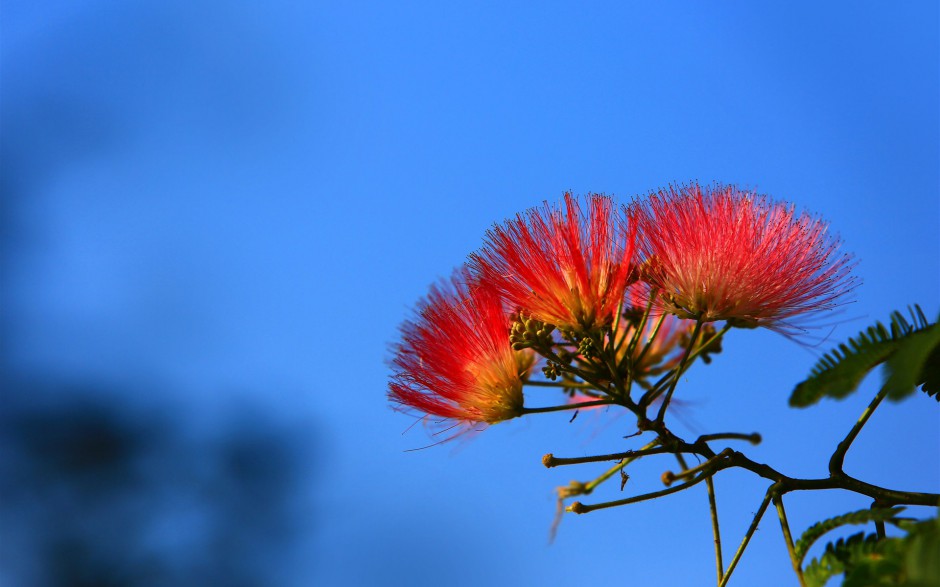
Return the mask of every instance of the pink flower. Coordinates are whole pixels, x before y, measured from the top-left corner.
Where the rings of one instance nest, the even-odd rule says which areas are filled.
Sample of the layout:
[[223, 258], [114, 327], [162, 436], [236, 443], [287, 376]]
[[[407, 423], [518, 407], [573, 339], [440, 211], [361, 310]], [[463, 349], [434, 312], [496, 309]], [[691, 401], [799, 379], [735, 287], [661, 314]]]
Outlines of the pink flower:
[[509, 340], [510, 322], [502, 300], [491, 287], [471, 280], [469, 273], [464, 270], [457, 272], [451, 280], [432, 287], [427, 298], [419, 303], [414, 321], [406, 321], [401, 328], [402, 338], [392, 363], [395, 372], [389, 387], [389, 399], [401, 408], [467, 424], [494, 423], [520, 415], [523, 407], [522, 378], [535, 361], [531, 351], [518, 352], [511, 349]]
[[640, 230], [639, 248], [645, 259], [642, 278], [659, 290], [659, 299], [664, 309], [681, 317], [706, 321], [728, 320], [739, 326], [765, 326], [785, 332], [794, 328], [791, 319], [832, 308], [840, 304], [857, 283], [850, 273], [853, 263], [851, 256], [838, 253], [840, 241], [828, 234], [826, 223], [805, 213], [797, 215], [793, 207], [732, 186], [703, 187], [692, 184], [681, 188], [671, 187], [650, 197], [647, 203], [634, 203]]
[[633, 269], [634, 227], [616, 211], [610, 197], [594, 194], [585, 197], [587, 212], [582, 211], [577, 199], [566, 192], [563, 209], [549, 206], [534, 208], [487, 232], [485, 245], [479, 252], [471, 255], [470, 265], [482, 281], [492, 282], [510, 304], [539, 320], [565, 329], [580, 330], [609, 325], [618, 310]]

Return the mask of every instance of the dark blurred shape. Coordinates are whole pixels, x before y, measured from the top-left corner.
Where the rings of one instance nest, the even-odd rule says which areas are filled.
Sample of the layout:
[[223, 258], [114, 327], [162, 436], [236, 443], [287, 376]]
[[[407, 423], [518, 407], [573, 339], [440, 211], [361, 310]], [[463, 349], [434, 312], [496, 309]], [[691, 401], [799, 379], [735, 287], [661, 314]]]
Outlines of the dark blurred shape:
[[189, 585], [243, 587], [281, 584], [299, 558], [298, 542], [309, 529], [309, 516], [303, 514], [302, 487], [310, 481], [309, 471], [302, 466], [301, 447], [309, 446], [310, 436], [265, 416], [257, 407], [225, 417], [217, 430], [210, 432], [173, 417], [172, 406], [144, 408], [127, 390], [109, 390], [67, 383], [38, 383], [4, 376], [0, 406], [0, 584], [46, 587]]

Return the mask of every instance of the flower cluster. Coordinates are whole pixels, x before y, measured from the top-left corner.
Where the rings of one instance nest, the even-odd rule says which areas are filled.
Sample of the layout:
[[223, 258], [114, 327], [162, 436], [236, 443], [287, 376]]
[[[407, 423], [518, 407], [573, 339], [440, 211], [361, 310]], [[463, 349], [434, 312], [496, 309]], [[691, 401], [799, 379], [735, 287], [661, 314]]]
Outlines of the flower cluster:
[[850, 274], [851, 256], [838, 254], [839, 241], [831, 237], [824, 222], [805, 213], [797, 215], [793, 207], [732, 186], [703, 187], [694, 184], [681, 188], [670, 188], [651, 196], [646, 202], [635, 205], [640, 226], [640, 248], [645, 259], [644, 280], [659, 291], [660, 299], [666, 310], [682, 317], [706, 321], [729, 320], [740, 326], [764, 326], [780, 330], [789, 330], [788, 319], [833, 308], [855, 284]]
[[[728, 186], [690, 186], [669, 188], [622, 208], [607, 196], [592, 194], [580, 199], [566, 193], [560, 206], [537, 207], [487, 231], [483, 245], [449, 283], [434, 286], [402, 330], [402, 342], [396, 347], [389, 396], [395, 404], [430, 416], [470, 424], [498, 422], [524, 414], [522, 388], [538, 354], [546, 359], [545, 375], [571, 393], [589, 381], [600, 395], [628, 402], [631, 383], [681, 367], [679, 358], [704, 342], [704, 334], [716, 331], [705, 323], [724, 320], [729, 326], [766, 327], [786, 333], [795, 327], [793, 320], [836, 307], [854, 286], [851, 256], [839, 253], [839, 241], [829, 235], [825, 222], [761, 195]], [[697, 351], [703, 356], [720, 348], [717, 339]], [[663, 390], [653, 390], [648, 397], [660, 396]]]
[[547, 204], [542, 208], [537, 208], [487, 232], [485, 246], [477, 253], [471, 255], [471, 265], [482, 280], [493, 283], [511, 305], [526, 309], [526, 313], [541, 321], [566, 329], [587, 329], [612, 323], [632, 274], [635, 231], [634, 225], [621, 216], [610, 198], [599, 195], [588, 196], [586, 215], [572, 195], [566, 192], [563, 209], [552, 208]]
[[450, 281], [432, 287], [428, 297], [419, 304], [415, 319], [404, 323], [402, 327], [402, 341], [393, 360], [394, 375], [390, 384], [390, 398], [395, 404], [437, 417], [468, 423], [494, 423], [520, 415], [523, 407], [522, 380], [534, 362], [531, 351], [513, 351], [509, 341], [509, 324], [502, 300], [490, 286], [475, 281], [465, 270], [458, 272]]

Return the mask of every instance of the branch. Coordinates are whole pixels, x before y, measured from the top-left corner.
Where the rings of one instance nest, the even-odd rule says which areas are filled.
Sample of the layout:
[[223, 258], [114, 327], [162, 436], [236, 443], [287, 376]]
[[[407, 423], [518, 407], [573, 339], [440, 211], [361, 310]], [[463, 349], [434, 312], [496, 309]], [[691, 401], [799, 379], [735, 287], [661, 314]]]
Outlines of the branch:
[[567, 509], [567, 511], [578, 514], [588, 513], [592, 511], [636, 503], [661, 497], [687, 489], [699, 483], [712, 475], [722, 467], [718, 467], [715, 471], [704, 473], [687, 483], [679, 485], [655, 492], [640, 495], [620, 500], [590, 505], [586, 505], [577, 501], [572, 503]]
[[781, 524], [782, 531], [792, 565], [800, 583], [801, 587], [806, 587], [806, 583], [803, 574], [800, 560], [795, 551], [792, 537], [787, 519], [781, 495], [774, 495], [773, 500], [776, 507]]
[[760, 506], [752, 521], [752, 522], [745, 535], [718, 587], [725, 587], [750, 540], [757, 528], [761, 519], [767, 508], [772, 496], [773, 486], [770, 487], [766, 493]]
[[542, 461], [543, 465], [547, 468], [552, 468], [558, 466], [587, 463], [596, 462], [601, 462], [628, 459], [635, 459], [644, 456], [659, 454], [666, 454], [674, 452], [674, 451], [661, 447], [652, 448], [602, 455], [582, 457], [564, 458], [555, 457], [551, 452], [543, 456]]
[[695, 346], [704, 321], [700, 317], [696, 322], [691, 336], [689, 344], [684, 353], [675, 376], [672, 380], [671, 384], [661, 405], [655, 422], [663, 422], [665, 415], [667, 409], [678, 382], [680, 375], [684, 370], [689, 359], [692, 349]]
[[714, 541], [714, 545], [716, 561], [717, 580], [720, 586], [723, 576], [723, 568], [721, 540], [714, 485], [712, 477], [708, 477], [706, 481]]
[[702, 442], [706, 442], [714, 440], [728, 439], [743, 440], [755, 445], [759, 444], [762, 440], [762, 436], [756, 432], [751, 434], [737, 433], [719, 433], [702, 435], [697, 439], [695, 444]]
[[531, 408], [522, 408], [520, 416], [529, 414], [555, 412], [560, 411], [593, 407], [607, 405], [612, 405], [618, 402], [611, 399], [602, 399], [604, 400], [599, 400], [575, 403], [547, 407]]
[[845, 456], [849, 448], [877, 407], [887, 394], [888, 389], [885, 385], [866, 408], [846, 437], [839, 443], [829, 462], [829, 470], [831, 475], [837, 475], [843, 472], [843, 465]]
[[549, 387], [571, 389], [596, 389], [592, 384], [582, 382], [566, 381], [556, 381], [530, 380], [526, 380], [522, 382], [524, 386]]

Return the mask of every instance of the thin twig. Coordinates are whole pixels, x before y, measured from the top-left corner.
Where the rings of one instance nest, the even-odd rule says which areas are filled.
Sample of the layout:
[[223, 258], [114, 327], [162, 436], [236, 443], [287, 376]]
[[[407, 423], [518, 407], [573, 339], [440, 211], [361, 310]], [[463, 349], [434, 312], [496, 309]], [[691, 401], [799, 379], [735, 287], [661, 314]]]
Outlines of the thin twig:
[[687, 362], [703, 325], [703, 321], [700, 317], [695, 324], [688, 347], [686, 348], [678, 368], [669, 388], [661, 405], [657, 416], [656, 421], [660, 423], [664, 421], [665, 414], [678, 382], [680, 375], [684, 370]]
[[652, 387], [649, 391], [642, 396], [639, 403], [640, 406], [645, 407], [651, 405], [654, 400], [660, 396], [663, 392], [665, 384], [670, 382], [672, 378], [678, 378], [683, 374], [684, 370], [690, 367], [694, 359], [706, 349], [722, 337], [732, 327], [726, 322], [725, 326], [697, 348], [688, 358], [686, 367], [683, 371], [671, 370], [660, 378]]
[[839, 443], [829, 462], [829, 468], [830, 474], [835, 475], [843, 472], [844, 459], [847, 452], [851, 445], [875, 410], [887, 394], [888, 389], [885, 385], [866, 408], [846, 437]]
[[792, 565], [800, 583], [801, 587], [806, 587], [806, 583], [802, 571], [801, 562], [796, 553], [791, 533], [789, 527], [781, 495], [774, 495], [773, 500], [776, 507], [782, 530], [785, 541]]
[[[640, 352], [640, 354], [636, 356], [635, 361], [636, 364], [640, 364], [651, 347], [653, 342], [658, 334], [666, 317], [665, 313], [659, 316], [652, 330], [647, 338], [643, 348]], [[631, 353], [635, 351], [635, 347], [627, 351]]]
[[582, 382], [566, 381], [554, 381], [532, 380], [527, 380], [522, 382], [524, 386], [548, 387], [574, 389], [596, 389], [592, 384]]
[[679, 485], [655, 492], [644, 494], [621, 500], [588, 505], [576, 501], [569, 506], [566, 510], [574, 513], [581, 514], [588, 513], [592, 511], [636, 503], [661, 497], [687, 489], [699, 483], [708, 477], [714, 474], [714, 471], [709, 471], [684, 484]]
[[712, 457], [703, 463], [691, 468], [687, 467], [684, 463], [684, 461], [680, 461], [680, 464], [683, 464], [683, 470], [679, 473], [671, 476], [674, 478], [683, 478], [691, 476], [701, 471], [704, 471], [713, 466], [716, 461], [727, 459], [733, 452], [730, 448], [727, 448], [720, 453]]
[[767, 492], [744, 537], [721, 581], [717, 587], [725, 587], [750, 540], [757, 528], [761, 519], [767, 508], [771, 499], [773, 486]]
[[[628, 345], [626, 356], [631, 358], [642, 337], [651, 313], [656, 298], [658, 294], [658, 289], [654, 287], [651, 290], [647, 306], [641, 319]], [[638, 364], [646, 353], [653, 339], [656, 335], [665, 318], [666, 313], [661, 313], [653, 330], [643, 350], [634, 363]]]
[[715, 440], [728, 439], [744, 440], [756, 445], [760, 443], [762, 439], [761, 435], [756, 432], [751, 434], [737, 433], [722, 433], [708, 434], [700, 436], [696, 442], [706, 442]]
[[545, 467], [550, 468], [558, 466], [596, 462], [600, 462], [627, 459], [634, 460], [639, 457], [658, 454], [666, 454], [674, 452], [674, 451], [661, 447], [647, 448], [637, 450], [611, 454], [581, 457], [571, 457], [569, 458], [557, 457], [550, 453], [543, 456], [542, 462]]
[[529, 408], [522, 408], [521, 415], [562, 411], [608, 405], [612, 405], [616, 403], [615, 400], [607, 399], [573, 403], [547, 407]]
[[[600, 484], [610, 478], [618, 470], [622, 471], [625, 466], [640, 458], [640, 456], [635, 455], [633, 456], [624, 458], [623, 460], [596, 479], [586, 484], [585, 485], [585, 494], [589, 493]], [[659, 440], [653, 440], [642, 447], [638, 452], [654, 448], [657, 444]]]
[[[554, 542], [558, 528], [565, 512], [564, 501], [565, 499], [580, 495], [588, 495], [599, 485], [614, 475], [618, 470], [622, 471], [623, 468], [629, 461], [625, 459], [616, 464], [601, 475], [595, 479], [587, 483], [572, 481], [569, 485], [556, 488], [558, 496], [557, 502], [556, 515], [551, 526], [549, 533], [549, 543]], [[647, 446], [652, 446], [656, 443], [654, 441]]]
[[714, 545], [716, 561], [717, 581], [720, 586], [723, 576], [723, 567], [721, 543], [719, 522], [718, 518], [716, 500], [713, 477], [706, 478], [706, 485], [708, 493], [709, 504], [714, 540]]
[[596, 340], [592, 335], [591, 340], [594, 340], [598, 352], [607, 368], [619, 396], [629, 398], [629, 386], [624, 383], [620, 376], [615, 356], [616, 352], [614, 347], [616, 335], [615, 331], [611, 330], [607, 346], [603, 344], [602, 338]]

